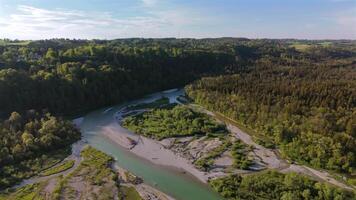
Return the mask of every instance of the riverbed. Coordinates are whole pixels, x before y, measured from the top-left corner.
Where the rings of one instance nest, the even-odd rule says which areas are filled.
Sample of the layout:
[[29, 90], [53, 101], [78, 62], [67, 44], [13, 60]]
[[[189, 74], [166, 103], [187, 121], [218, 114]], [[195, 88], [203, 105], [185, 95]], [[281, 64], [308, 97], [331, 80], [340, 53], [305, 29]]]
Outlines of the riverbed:
[[119, 110], [128, 105], [137, 103], [150, 102], [163, 96], [168, 97], [171, 103], [176, 102], [176, 98], [183, 93], [183, 90], [170, 90], [149, 95], [141, 99], [129, 102], [128, 103], [101, 109], [91, 112], [81, 118], [80, 123], [78, 123], [79, 128], [81, 129], [83, 140], [94, 147], [114, 157], [117, 165], [128, 170], [138, 176], [142, 177], [147, 184], [158, 189], [179, 200], [198, 200], [196, 199], [212, 200], [223, 199], [207, 185], [183, 170], [172, 167], [166, 167], [161, 165], [157, 165], [145, 159], [138, 157], [127, 149], [110, 140], [109, 138], [104, 136], [102, 127], [104, 127], [116, 122], [115, 115]]

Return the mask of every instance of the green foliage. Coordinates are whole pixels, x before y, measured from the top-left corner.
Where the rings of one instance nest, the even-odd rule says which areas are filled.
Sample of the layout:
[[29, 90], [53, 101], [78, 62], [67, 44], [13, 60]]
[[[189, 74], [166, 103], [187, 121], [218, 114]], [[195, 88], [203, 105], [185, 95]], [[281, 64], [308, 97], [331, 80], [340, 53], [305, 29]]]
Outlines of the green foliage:
[[0, 42], [0, 112], [9, 113], [15, 110], [22, 111], [33, 109], [48, 109], [51, 113], [62, 114], [70, 114], [123, 102], [157, 91], [181, 86], [204, 74], [223, 73], [224, 67], [233, 61], [233, 56], [223, 52], [215, 52], [205, 49], [194, 51], [183, 48], [184, 42], [180, 44], [170, 44], [164, 41], [158, 43], [149, 40], [143, 41], [128, 40], [124, 41], [93, 41], [48, 40], [44, 41], [34, 41], [25, 46], [13, 45], [12, 41]]
[[236, 168], [243, 169], [248, 169], [253, 163], [253, 161], [247, 155], [250, 150], [249, 146], [246, 145], [239, 140], [237, 140], [232, 146], [231, 150], [231, 154], [234, 160], [233, 166]]
[[334, 68], [340, 64], [329, 63], [319, 66], [313, 62], [310, 67], [299, 66], [295, 67], [290, 67], [262, 65], [241, 74], [208, 78], [204, 78], [186, 87], [187, 95], [198, 103], [215, 112], [219, 112], [263, 136], [260, 140], [258, 134], [254, 135], [255, 141], [266, 146], [272, 147], [274, 142], [280, 147], [283, 154], [293, 160], [308, 164], [314, 167], [328, 169], [351, 174], [356, 166], [356, 114], [356, 89], [355, 70], [345, 59], [343, 67]]
[[[102, 191], [101, 199], [114, 199], [113, 195], [116, 194], [112, 193], [113, 189], [117, 187], [116, 183], [117, 179], [117, 174], [111, 169], [111, 165], [113, 161], [114, 161], [112, 157], [90, 146], [86, 146], [81, 152], [81, 156], [83, 159], [77, 168], [72, 172], [68, 175], [62, 178], [58, 181], [52, 196], [53, 199], [66, 199], [65, 197], [70, 198], [65, 195], [70, 195], [73, 191], [73, 189], [69, 183], [72, 178], [79, 177], [84, 181], [86, 185], [91, 186], [95, 186], [97, 190]], [[96, 195], [97, 191], [90, 191], [90, 195]]]
[[90, 147], [85, 148], [81, 153], [83, 160], [75, 171], [76, 172], [78, 172], [84, 169], [88, 174], [84, 177], [92, 183], [96, 185], [100, 185], [104, 183], [105, 182], [105, 178], [114, 179], [115, 175], [109, 165], [113, 162], [113, 158], [102, 152], [94, 148], [89, 146]]
[[12, 113], [9, 119], [0, 124], [0, 190], [17, 183], [23, 179], [28, 178], [39, 173], [41, 171], [56, 164], [70, 154], [69, 145], [80, 138], [80, 132], [73, 126], [71, 122], [60, 119], [47, 114], [39, 114], [33, 111], [29, 111], [23, 116], [15, 112]]
[[119, 200], [142, 200], [141, 196], [139, 194], [134, 187], [130, 186], [120, 186], [119, 193]]
[[265, 199], [274, 200], [274, 199], [279, 200], [300, 200], [306, 199], [321, 200], [330, 199], [346, 200], [353, 199], [356, 197], [354, 193], [330, 186], [330, 185], [314, 181], [304, 176], [299, 175], [295, 173], [282, 174], [275, 171], [268, 171], [266, 172], [244, 176], [234, 175], [210, 181], [210, 185], [225, 198], [233, 200], [238, 199], [265, 200]]
[[229, 137], [227, 137], [223, 142], [223, 144], [217, 147], [211, 151], [205, 156], [195, 161], [194, 163], [197, 168], [204, 171], [209, 171], [214, 163], [214, 159], [221, 155], [221, 154], [229, 149], [232, 144]]
[[59, 165], [43, 171], [39, 174], [42, 176], [48, 176], [50, 175], [59, 173], [67, 170], [73, 167], [75, 162], [74, 160], [68, 160], [64, 162]]
[[227, 132], [225, 126], [216, 122], [211, 118], [207, 115], [202, 113], [197, 112], [192, 109], [185, 106], [176, 105], [172, 108], [168, 108], [156, 109], [137, 115], [128, 117], [124, 119], [122, 125], [130, 130], [142, 135], [153, 138], [158, 139], [163, 139], [168, 137], [187, 136], [196, 135], [217, 134], [223, 134]]
[[30, 184], [23, 187], [19, 188], [12, 192], [6, 193], [0, 193], [0, 200], [40, 200], [44, 200], [44, 199], [40, 193], [40, 192], [44, 185], [44, 183], [37, 183], [35, 184]]

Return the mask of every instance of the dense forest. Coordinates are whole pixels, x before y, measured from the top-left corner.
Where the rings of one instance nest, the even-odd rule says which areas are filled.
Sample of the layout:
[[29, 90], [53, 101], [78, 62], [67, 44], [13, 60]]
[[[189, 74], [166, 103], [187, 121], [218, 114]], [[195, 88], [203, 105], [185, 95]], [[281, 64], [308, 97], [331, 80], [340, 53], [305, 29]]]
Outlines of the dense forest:
[[[335, 65], [342, 66], [349, 64], [355, 54], [355, 41], [305, 41], [283, 40], [252, 40], [241, 38], [198, 39], [180, 39], [168, 38], [166, 39], [124, 39], [107, 41], [101, 40], [75, 40], [59, 39], [23, 42], [19, 41], [8, 41], [0, 46], [0, 111], [5, 115], [15, 111], [25, 111], [29, 109], [35, 109], [40, 110], [45, 108], [55, 114], [70, 114], [125, 101], [155, 91], [182, 86], [202, 76], [237, 73], [241, 71], [245, 71], [248, 66], [265, 65], [271, 66], [282, 65], [303, 65], [308, 66], [312, 63], [317, 63], [329, 62]], [[301, 51], [299, 43], [304, 43]]]
[[234, 75], [206, 78], [200, 80], [186, 88], [188, 95], [198, 103], [203, 105], [212, 110], [223, 114], [250, 128], [268, 138], [281, 149], [283, 154], [293, 160], [312, 165], [313, 167], [329, 169], [353, 174], [356, 166], [356, 74], [355, 62], [343, 65], [328, 64], [305, 66], [262, 66], [251, 68], [244, 72]]
[[[252, 129], [271, 141], [272, 145], [279, 146], [284, 156], [299, 162], [307, 163], [313, 166], [351, 174], [355, 172], [356, 158], [356, 41], [344, 40], [331, 41], [250, 39], [240, 38], [194, 39], [143, 39], [136, 38], [115, 40], [78, 40], [58, 39], [35, 41], [12, 41], [0, 42], [0, 118], [5, 120], [0, 123], [0, 189], [17, 182], [24, 177], [28, 177], [62, 159], [68, 152], [55, 153], [51, 150], [61, 149], [79, 138], [80, 133], [68, 122], [56, 116], [67, 116], [88, 110], [119, 103], [156, 91], [178, 87], [195, 82], [186, 88], [188, 95], [198, 103], [213, 111], [221, 113]], [[47, 110], [55, 115], [36, 114], [33, 110]], [[4, 119], [10, 114], [9, 120]]]
[[10, 186], [24, 178], [27, 178], [36, 174], [42, 170], [51, 166], [62, 160], [70, 153], [70, 149], [64, 149], [80, 138], [80, 132], [69, 122], [55, 117], [48, 114], [40, 114], [34, 111], [29, 111], [22, 115], [16, 112], [12, 113], [9, 118], [0, 124], [0, 189]]
[[308, 200], [339, 200], [354, 199], [354, 194], [331, 186], [327, 184], [318, 182], [310, 179], [304, 176], [299, 175], [295, 173], [290, 173], [284, 174], [274, 171], [269, 171], [251, 175], [239, 176], [241, 175], [230, 175], [230, 176], [210, 181], [210, 185], [225, 198], [229, 200], [236, 200], [240, 199], [249, 200]]
[[51, 112], [62, 114], [74, 113], [79, 110], [85, 110], [120, 102], [152, 92], [183, 85], [205, 73], [223, 73], [224, 67], [233, 63], [233, 57], [223, 52], [206, 50], [193, 50], [171, 47], [162, 47], [154, 41], [136, 40], [125, 41], [81, 41], [59, 40], [50, 40], [48, 41], [36, 41], [24, 46], [0, 46], [0, 111], [7, 113], [14, 111], [24, 111], [30, 109], [47, 109]]

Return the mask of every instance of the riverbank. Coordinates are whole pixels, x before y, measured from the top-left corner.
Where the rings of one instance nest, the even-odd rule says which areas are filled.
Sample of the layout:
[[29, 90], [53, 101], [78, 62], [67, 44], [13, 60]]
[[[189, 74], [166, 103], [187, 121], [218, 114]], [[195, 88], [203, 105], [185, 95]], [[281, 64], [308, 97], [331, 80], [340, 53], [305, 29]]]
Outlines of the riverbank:
[[119, 165], [113, 165], [113, 169], [117, 172], [119, 177], [120, 185], [125, 186], [131, 188], [129, 187], [135, 188], [138, 193], [141, 197], [142, 199], [147, 200], [175, 200], [174, 198], [144, 183], [141, 178], [134, 175], [127, 170], [118, 166]]
[[[112, 123], [103, 127], [102, 128], [102, 134], [119, 145], [125, 148], [136, 155], [153, 163], [159, 165], [171, 167], [187, 173], [191, 174], [202, 182], [206, 184], [209, 179], [223, 176], [226, 174], [219, 173], [211, 173], [203, 172], [195, 168], [191, 161], [181, 156], [166, 148], [163, 143], [133, 133], [128, 130], [123, 128], [117, 123]], [[133, 145], [132, 141], [136, 141]]]
[[[195, 160], [190, 159], [186, 156], [182, 156], [185, 152], [180, 149], [178, 150], [169, 148], [170, 145], [167, 145], [167, 139], [160, 141], [158, 141], [141, 136], [131, 132], [119, 125], [120, 124], [125, 112], [118, 111], [114, 116], [117, 122], [102, 128], [104, 135], [137, 155], [150, 161], [156, 164], [180, 168], [195, 176], [200, 180], [205, 183], [210, 179], [224, 176], [228, 174], [222, 171], [214, 172], [203, 172], [199, 170], [192, 164]], [[294, 164], [289, 164], [285, 159], [281, 158], [275, 150], [270, 149], [256, 143], [249, 134], [246, 133], [239, 128], [228, 121], [222, 120], [219, 118], [218, 120], [226, 124], [228, 130], [231, 134], [244, 143], [253, 147], [252, 153], [255, 160], [255, 165], [250, 169], [253, 170], [274, 169], [284, 173], [293, 172], [306, 175], [318, 181], [323, 181], [348, 190], [353, 190], [355, 189], [333, 178], [329, 173], [310, 168], [306, 166]], [[215, 118], [217, 118], [215, 114], [197, 105], [191, 105], [198, 108], [203, 112]], [[225, 163], [219, 163], [221, 166], [231, 161], [227, 159], [219, 159]], [[239, 172], [235, 171], [234, 173], [247, 173], [245, 172]], [[185, 141], [185, 138], [180, 139]]]

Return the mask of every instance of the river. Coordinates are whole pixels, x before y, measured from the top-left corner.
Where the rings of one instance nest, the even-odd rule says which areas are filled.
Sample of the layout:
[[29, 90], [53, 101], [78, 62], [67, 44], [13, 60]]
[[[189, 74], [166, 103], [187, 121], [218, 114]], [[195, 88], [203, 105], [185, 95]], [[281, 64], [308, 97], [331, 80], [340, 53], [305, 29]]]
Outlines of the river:
[[153, 164], [147, 160], [140, 158], [124, 148], [111, 141], [106, 137], [101, 134], [101, 127], [114, 122], [114, 114], [125, 106], [136, 103], [149, 102], [164, 96], [169, 98], [171, 103], [176, 101], [176, 97], [183, 93], [183, 90], [171, 90], [169, 91], [155, 93], [138, 100], [132, 101], [128, 103], [115, 106], [108, 108], [100, 109], [89, 113], [83, 116], [83, 121], [79, 124], [82, 134], [83, 140], [92, 146], [114, 157], [117, 165], [126, 169], [138, 176], [142, 177], [146, 183], [179, 200], [217, 200], [222, 198], [207, 185], [201, 182], [194, 177], [186, 173], [183, 173], [179, 170], [174, 169]]

